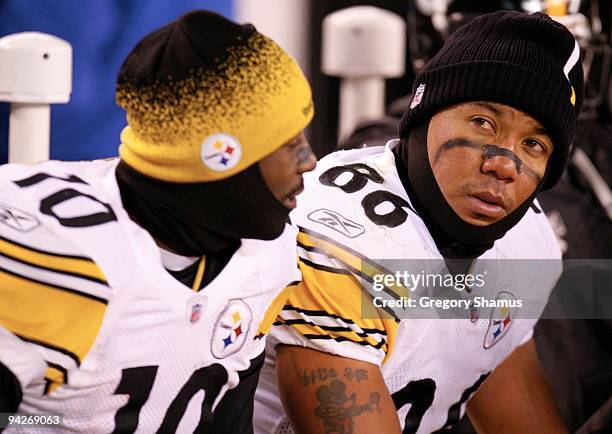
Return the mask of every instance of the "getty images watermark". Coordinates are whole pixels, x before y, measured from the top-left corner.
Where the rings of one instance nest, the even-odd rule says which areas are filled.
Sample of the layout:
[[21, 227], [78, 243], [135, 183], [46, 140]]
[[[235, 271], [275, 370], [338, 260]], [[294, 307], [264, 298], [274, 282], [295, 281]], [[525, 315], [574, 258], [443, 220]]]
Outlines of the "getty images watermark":
[[477, 318], [481, 316], [537, 319], [541, 318], [612, 319], [612, 259], [590, 260], [524, 260], [482, 259], [474, 262], [467, 260], [364, 260], [360, 272], [362, 287], [362, 317], [367, 318], [378, 318], [382, 311], [396, 318]]
[[[487, 270], [477, 274], [465, 273], [453, 274], [449, 273], [427, 273], [422, 270], [417, 274], [405, 270], [396, 271], [392, 274], [373, 274], [373, 280], [372, 289], [380, 293], [386, 288], [402, 287], [413, 293], [417, 292], [420, 288], [439, 288], [452, 289], [456, 291], [474, 291], [485, 287]], [[523, 301], [518, 299], [488, 299], [482, 296], [459, 298], [439, 298], [423, 295], [419, 297], [401, 295], [397, 298], [389, 298], [382, 295], [373, 296], [372, 303], [374, 307], [385, 308], [414, 308], [418, 307], [425, 308], [437, 308], [447, 310], [453, 308], [463, 308], [467, 310], [473, 307], [495, 307], [499, 308], [522, 307]]]

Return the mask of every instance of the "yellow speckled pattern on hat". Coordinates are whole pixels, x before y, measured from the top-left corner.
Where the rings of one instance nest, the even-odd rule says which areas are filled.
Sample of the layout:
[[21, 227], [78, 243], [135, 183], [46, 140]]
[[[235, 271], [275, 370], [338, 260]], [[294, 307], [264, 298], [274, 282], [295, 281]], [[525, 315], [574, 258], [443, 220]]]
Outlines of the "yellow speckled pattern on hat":
[[227, 57], [215, 68], [190, 69], [184, 78], [175, 79], [171, 76], [145, 84], [129, 80], [117, 83], [116, 102], [126, 110], [128, 124], [121, 133], [120, 157], [128, 164], [145, 175], [168, 182], [193, 183], [221, 180], [236, 174], [271, 153], [297, 135], [310, 123], [314, 113], [310, 87], [295, 61], [270, 39], [256, 32], [248, 40], [229, 47]]

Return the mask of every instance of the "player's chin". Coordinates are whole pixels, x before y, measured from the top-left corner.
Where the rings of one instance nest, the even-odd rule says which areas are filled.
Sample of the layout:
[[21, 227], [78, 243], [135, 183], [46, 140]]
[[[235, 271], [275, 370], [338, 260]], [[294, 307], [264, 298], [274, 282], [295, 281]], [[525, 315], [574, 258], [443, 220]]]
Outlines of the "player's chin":
[[463, 218], [463, 220], [470, 224], [474, 226], [481, 227], [485, 227], [495, 223], [500, 220], [501, 220], [501, 218], [497, 219], [490, 219], [489, 217], [475, 214], [466, 218]]
[[484, 213], [476, 212], [472, 210], [466, 210], [463, 212], [458, 213], [460, 218], [469, 224], [479, 227], [484, 227], [488, 226], [497, 222], [507, 215], [505, 212], [494, 216]]

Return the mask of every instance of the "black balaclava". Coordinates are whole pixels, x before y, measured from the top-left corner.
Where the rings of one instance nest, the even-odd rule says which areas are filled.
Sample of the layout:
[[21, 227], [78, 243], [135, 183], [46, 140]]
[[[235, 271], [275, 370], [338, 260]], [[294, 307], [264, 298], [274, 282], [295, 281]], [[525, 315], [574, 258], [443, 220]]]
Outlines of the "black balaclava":
[[146, 176], [133, 169], [124, 162], [120, 162], [115, 172], [124, 206], [132, 218], [164, 246], [178, 254], [192, 256], [215, 253], [232, 245], [239, 244], [241, 238], [251, 238], [267, 240], [274, 239], [282, 233], [290, 211], [275, 198], [263, 180], [258, 163], [253, 165], [233, 177], [220, 181], [191, 184], [172, 183], [160, 181]]
[[491, 248], [496, 240], [504, 236], [506, 232], [518, 223], [528, 210], [545, 181], [546, 175], [533, 192], [517, 209], [499, 221], [484, 227], [475, 226], [465, 222], [453, 210], [445, 199], [438, 185], [429, 162], [427, 147], [427, 135], [428, 123], [411, 131], [407, 139], [403, 139], [395, 149], [396, 164], [404, 187], [408, 192], [415, 208], [425, 223], [442, 255], [446, 258], [475, 258]]

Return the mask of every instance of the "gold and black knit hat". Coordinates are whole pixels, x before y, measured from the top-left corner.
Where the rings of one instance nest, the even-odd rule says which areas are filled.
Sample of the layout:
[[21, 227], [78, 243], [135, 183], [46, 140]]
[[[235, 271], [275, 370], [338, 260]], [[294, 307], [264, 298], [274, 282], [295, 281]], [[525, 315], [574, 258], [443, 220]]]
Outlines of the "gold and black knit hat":
[[136, 45], [121, 67], [116, 88], [116, 102], [126, 110], [128, 124], [121, 133], [120, 157], [131, 167], [146, 175], [163, 181], [181, 183], [195, 183], [222, 180], [240, 172], [271, 153], [300, 133], [310, 122], [314, 114], [310, 86], [295, 61], [273, 41], [260, 33], [250, 24], [239, 25], [209, 11], [193, 11], [148, 35]]

